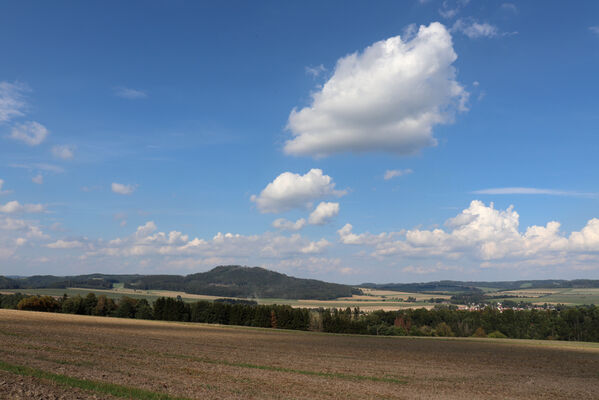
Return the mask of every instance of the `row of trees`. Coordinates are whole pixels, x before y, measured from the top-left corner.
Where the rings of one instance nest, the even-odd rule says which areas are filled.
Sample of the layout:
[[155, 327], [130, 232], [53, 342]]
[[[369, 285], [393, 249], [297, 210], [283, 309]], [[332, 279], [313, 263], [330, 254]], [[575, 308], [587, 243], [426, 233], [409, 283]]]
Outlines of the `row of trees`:
[[162, 297], [150, 304], [147, 300], [123, 297], [116, 301], [103, 295], [97, 297], [91, 293], [84, 297], [79, 296], [56, 298], [48, 296], [0, 295], [0, 307], [17, 309], [115, 317], [210, 323], [341, 333], [412, 336], [505, 337], [527, 339], [549, 339], [599, 342], [599, 308], [595, 306], [569, 307], [559, 307], [553, 310], [525, 310], [519, 311], [488, 308], [481, 311], [469, 311], [440, 306], [432, 310], [418, 309], [364, 313], [357, 308], [344, 310], [332, 309], [303, 309], [282, 305], [258, 305], [247, 302], [219, 302], [199, 301], [189, 304], [179, 299]]

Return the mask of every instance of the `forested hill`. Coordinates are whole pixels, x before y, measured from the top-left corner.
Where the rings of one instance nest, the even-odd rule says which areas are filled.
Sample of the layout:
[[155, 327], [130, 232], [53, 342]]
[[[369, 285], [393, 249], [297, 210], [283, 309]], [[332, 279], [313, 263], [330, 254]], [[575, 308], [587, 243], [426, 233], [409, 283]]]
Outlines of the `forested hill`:
[[300, 279], [258, 267], [226, 266], [219, 266], [207, 272], [184, 276], [176, 275], [110, 275], [98, 274], [71, 276], [64, 277], [47, 275], [12, 279], [0, 276], [0, 289], [66, 288], [71, 287], [81, 287], [93, 289], [111, 289], [115, 283], [122, 283], [127, 288], [146, 290], [168, 290], [227, 297], [257, 298], [306, 299], [317, 299], [326, 300], [342, 297], [350, 296], [354, 293], [362, 293], [359, 289], [346, 285], [331, 283], [310, 279]]
[[226, 266], [219, 266], [207, 272], [184, 276], [163, 275], [145, 276], [135, 281], [126, 283], [126, 287], [140, 289], [160, 289], [184, 291], [188, 293], [233, 297], [256, 298], [313, 299], [320, 299], [324, 300], [350, 296], [354, 293], [360, 293], [360, 290], [350, 286], [309, 279], [300, 279], [258, 267]]
[[482, 288], [492, 288], [500, 291], [505, 290], [530, 289], [541, 288], [599, 288], [599, 280], [589, 280], [585, 279], [571, 280], [531, 280], [509, 281], [492, 281], [488, 282], [482, 281], [478, 282], [470, 281], [441, 281], [418, 283], [389, 283], [385, 284], [365, 283], [359, 286], [365, 288], [369, 288], [383, 290], [390, 290], [408, 292], [422, 292], [426, 293], [443, 292], [462, 292], [466, 293], [473, 292], [480, 292]]

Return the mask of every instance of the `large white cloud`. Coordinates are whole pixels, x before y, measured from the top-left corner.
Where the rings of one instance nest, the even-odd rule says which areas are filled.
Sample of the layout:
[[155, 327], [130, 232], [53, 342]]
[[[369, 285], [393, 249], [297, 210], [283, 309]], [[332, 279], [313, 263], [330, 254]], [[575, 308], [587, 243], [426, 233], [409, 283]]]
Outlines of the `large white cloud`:
[[433, 135], [433, 127], [438, 124], [451, 123], [455, 109], [464, 109], [468, 94], [456, 80], [456, 72], [452, 65], [457, 56], [453, 48], [451, 35], [442, 24], [436, 22], [426, 26], [421, 26], [413, 39], [407, 40], [397, 36], [373, 44], [360, 53], [354, 53], [339, 59], [332, 76], [319, 91], [313, 94], [312, 104], [298, 111], [294, 109], [289, 116], [288, 127], [294, 137], [286, 142], [284, 149], [287, 154], [321, 156], [341, 152], [381, 151], [402, 154], [413, 153], [427, 146], [434, 146], [437, 142]]
[[317, 225], [323, 225], [329, 222], [334, 217], [338, 215], [339, 211], [339, 203], [329, 202], [321, 202], [310, 215], [308, 221], [310, 224]]
[[324, 175], [322, 170], [318, 169], [312, 169], [303, 175], [287, 172], [282, 173], [264, 188], [259, 195], [251, 195], [251, 201], [255, 202], [259, 210], [263, 213], [278, 213], [290, 210], [296, 208], [308, 208], [312, 206], [313, 201], [326, 197], [333, 196], [343, 196], [347, 191], [335, 190], [335, 184], [330, 176]]

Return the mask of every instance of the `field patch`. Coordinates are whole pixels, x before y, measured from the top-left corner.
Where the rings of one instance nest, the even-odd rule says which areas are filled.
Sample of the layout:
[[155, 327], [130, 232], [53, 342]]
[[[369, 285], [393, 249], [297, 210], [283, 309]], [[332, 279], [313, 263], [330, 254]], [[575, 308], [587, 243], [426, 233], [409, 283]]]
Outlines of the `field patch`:
[[[459, 338], [382, 337], [332, 334], [186, 323], [176, 323], [6, 310], [0, 310], [1, 354], [0, 377], [9, 388], [19, 384], [20, 379], [34, 379], [21, 384], [36, 388], [36, 397], [54, 393], [65, 387], [110, 398], [208, 398], [231, 399], [249, 398], [272, 399], [288, 398], [339, 399], [383, 398], [390, 399], [420, 398], [469, 399], [556, 399], [563, 398], [594, 399], [599, 391], [599, 343]], [[70, 397], [66, 391], [65, 399], [82, 398], [81, 392]]]

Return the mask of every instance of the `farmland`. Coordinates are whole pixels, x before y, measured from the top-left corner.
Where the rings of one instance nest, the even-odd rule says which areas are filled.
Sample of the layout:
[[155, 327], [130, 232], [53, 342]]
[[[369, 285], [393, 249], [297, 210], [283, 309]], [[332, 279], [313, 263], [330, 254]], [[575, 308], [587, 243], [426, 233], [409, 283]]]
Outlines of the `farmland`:
[[101, 317], [0, 310], [0, 395], [6, 398], [59, 397], [70, 399], [86, 397], [155, 399], [192, 398], [323, 398], [527, 398], [594, 398], [599, 388], [599, 345], [592, 343], [512, 340], [357, 336], [211, 325], [129, 320]]
[[[329, 308], [351, 308], [358, 307], [364, 311], [385, 310], [387, 311], [418, 307], [432, 308], [434, 304], [427, 301], [432, 297], [448, 299], [450, 295], [413, 293], [364, 289], [365, 295], [354, 295], [350, 297], [343, 297], [332, 300], [307, 300], [264, 298], [252, 298], [260, 304], [270, 304], [289, 305], [293, 307], [314, 308], [322, 307]], [[129, 289], [118, 286], [112, 289], [66, 288], [6, 289], [0, 289], [0, 293], [8, 294], [18, 292], [36, 295], [46, 295], [58, 297], [66, 294], [70, 297], [78, 295], [84, 296], [91, 292], [97, 295], [104, 295], [116, 299], [126, 296], [138, 299], [144, 298], [151, 302], [160, 297], [175, 297], [179, 296], [185, 301], [190, 302], [200, 300], [213, 300], [223, 297], [162, 290], [143, 290]], [[405, 301], [411, 296], [417, 301], [409, 302]]]

